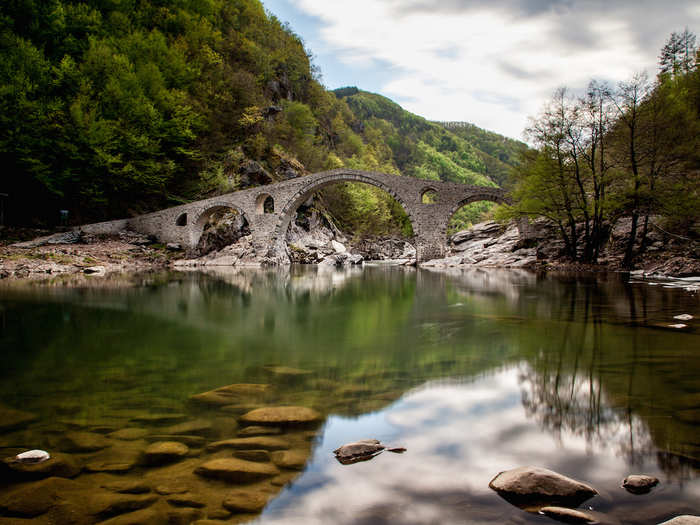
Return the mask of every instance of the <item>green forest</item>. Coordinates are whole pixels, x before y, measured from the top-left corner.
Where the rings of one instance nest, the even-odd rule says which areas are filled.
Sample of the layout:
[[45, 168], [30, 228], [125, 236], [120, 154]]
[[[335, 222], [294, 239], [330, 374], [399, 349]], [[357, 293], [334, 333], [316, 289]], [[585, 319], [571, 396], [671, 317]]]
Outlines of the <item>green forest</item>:
[[631, 217], [630, 231], [627, 236], [623, 266], [629, 267], [647, 248], [647, 235], [652, 226], [685, 241], [697, 241], [700, 236], [700, 62], [695, 35], [687, 30], [670, 35], [660, 54], [658, 76], [652, 80], [642, 72], [614, 87], [593, 79], [583, 95], [575, 96], [566, 88], [558, 89], [539, 115], [532, 119], [526, 133], [537, 149], [526, 150], [513, 174], [515, 205], [501, 210], [500, 217], [524, 216], [545, 219], [559, 231], [569, 260], [595, 263], [602, 247], [609, 237], [611, 226], [622, 217]]
[[[68, 210], [71, 224], [125, 217], [235, 190], [340, 167], [381, 171], [416, 177], [484, 185], [502, 183], [524, 144], [475, 128], [465, 129], [430, 122], [407, 112], [389, 99], [353, 88], [326, 91], [301, 39], [287, 26], [265, 10], [259, 0], [5, 0], [0, 6], [0, 155], [4, 174], [0, 191], [6, 194], [5, 222], [12, 225], [55, 226], [61, 209]], [[360, 234], [388, 233], [408, 227], [402, 210], [387, 194], [368, 186], [346, 184], [327, 189], [320, 200], [333, 205], [334, 215], [344, 228]], [[461, 225], [477, 218], [484, 206], [460, 214]]]

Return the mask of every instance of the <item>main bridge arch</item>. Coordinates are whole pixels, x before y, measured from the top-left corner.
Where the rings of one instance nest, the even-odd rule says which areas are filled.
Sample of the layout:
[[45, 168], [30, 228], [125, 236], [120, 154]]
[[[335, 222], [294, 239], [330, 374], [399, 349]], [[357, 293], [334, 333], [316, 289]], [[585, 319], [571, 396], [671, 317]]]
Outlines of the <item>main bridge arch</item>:
[[369, 172], [334, 170], [335, 171], [319, 173], [315, 176], [304, 177], [308, 179], [314, 178], [291, 195], [284, 206], [280, 211], [279, 216], [272, 235], [278, 248], [284, 243], [288, 228], [296, 213], [297, 209], [313, 195], [327, 186], [343, 182], [353, 182], [367, 184], [378, 188], [386, 192], [398, 202], [408, 217], [410, 222], [414, 226], [414, 212], [410, 194], [400, 191], [386, 179], [387, 175]]

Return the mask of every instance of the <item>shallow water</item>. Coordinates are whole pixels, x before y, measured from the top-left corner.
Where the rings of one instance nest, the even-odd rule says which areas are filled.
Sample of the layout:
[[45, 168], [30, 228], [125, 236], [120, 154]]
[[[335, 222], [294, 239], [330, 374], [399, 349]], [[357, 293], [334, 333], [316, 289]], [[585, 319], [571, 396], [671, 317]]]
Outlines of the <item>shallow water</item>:
[[[106, 436], [103, 450], [70, 452], [78, 465], [91, 465], [74, 480], [98, 486], [136, 478], [154, 486], [175, 475], [199, 503], [182, 522], [199, 517], [266, 523], [546, 523], [552, 520], [513, 507], [488, 488], [488, 482], [500, 471], [533, 463], [593, 484], [601, 494], [581, 505], [603, 523], [654, 524], [679, 514], [700, 514], [700, 300], [695, 292], [631, 282], [616, 274], [539, 277], [531, 273], [491, 270], [440, 272], [387, 267], [332, 271], [297, 267], [287, 271], [244, 271], [136, 276], [69, 287], [60, 282], [0, 289], [0, 404], [36, 415], [35, 421], [0, 433], [0, 452], [32, 448], [69, 452], [63, 436], [76, 430]], [[270, 498], [261, 515], [232, 513], [222, 510], [221, 501], [234, 485], [197, 478], [192, 470], [212, 457], [231, 456], [231, 451], [211, 453], [205, 444], [237, 435], [240, 413], [262, 404], [311, 406], [323, 415], [321, 426], [286, 430], [282, 436], [309, 459], [302, 471], [281, 469], [280, 479], [248, 486]], [[189, 425], [188, 432], [198, 437], [185, 460], [165, 467], [148, 467], [135, 460], [118, 473], [93, 468], [122, 453], [132, 458], [156, 436], [178, 434], [174, 425]], [[273, 395], [224, 410], [191, 403], [189, 396], [234, 383], [270, 383]], [[370, 437], [408, 448], [404, 455], [384, 453], [367, 462], [341, 466], [330, 452], [343, 443]], [[625, 475], [644, 472], [662, 480], [650, 495], [634, 496], [618, 487]], [[144, 439], [123, 441], [111, 434], [122, 428], [142, 428]], [[150, 507], [157, 515], [181, 509], [161, 498]], [[683, 313], [695, 316], [683, 330], [668, 328]], [[102, 513], [87, 519], [94, 521], [113, 516]], [[7, 491], [21, 485], [5, 480]]]

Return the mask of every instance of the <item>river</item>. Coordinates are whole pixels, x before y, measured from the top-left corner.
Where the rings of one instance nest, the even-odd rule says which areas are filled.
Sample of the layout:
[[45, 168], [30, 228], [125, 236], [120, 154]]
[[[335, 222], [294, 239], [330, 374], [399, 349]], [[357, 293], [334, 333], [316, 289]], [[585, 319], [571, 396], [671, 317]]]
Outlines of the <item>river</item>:
[[[547, 518], [511, 505], [487, 486], [498, 472], [524, 465], [542, 466], [593, 485], [600, 493], [580, 506], [603, 524], [655, 524], [680, 514], [700, 514], [700, 300], [697, 292], [659, 283], [631, 282], [622, 274], [538, 275], [522, 271], [486, 270], [443, 272], [396, 267], [336, 270], [296, 266], [286, 270], [239, 270], [135, 275], [74, 283], [22, 284], [0, 288], [0, 411], [20, 419], [14, 424], [0, 422], [0, 455], [9, 456], [28, 449], [41, 448], [76, 466], [56, 503], [27, 512], [1, 496], [21, 493], [42, 482], [19, 476], [15, 470], [0, 470], [0, 513], [30, 523], [89, 523], [135, 517], [117, 523], [189, 523], [205, 517], [227, 523], [298, 524], [555, 523]], [[271, 428], [279, 446], [262, 441], [249, 447], [218, 444], [247, 428], [242, 415], [260, 406], [312, 407], [319, 415], [318, 422]], [[205, 462], [235, 455], [275, 470], [253, 482], [233, 483], [195, 473]], [[404, 454], [383, 453], [368, 461], [342, 466], [331, 452], [344, 443], [368, 437], [407, 448]], [[268, 384], [264, 393], [238, 396], [225, 404], [190, 397], [222, 387], [240, 384]], [[661, 483], [647, 495], [633, 495], [619, 487], [623, 477], [637, 472], [657, 476]], [[153, 442], [185, 442], [183, 456], [154, 464], [143, 453]], [[233, 494], [266, 503], [260, 514], [221, 503]], [[127, 504], [78, 503], [92, 497], [101, 502], [122, 497]], [[141, 489], [123, 492], [114, 487], [130, 484]], [[693, 315], [692, 321], [675, 320], [681, 314]]]

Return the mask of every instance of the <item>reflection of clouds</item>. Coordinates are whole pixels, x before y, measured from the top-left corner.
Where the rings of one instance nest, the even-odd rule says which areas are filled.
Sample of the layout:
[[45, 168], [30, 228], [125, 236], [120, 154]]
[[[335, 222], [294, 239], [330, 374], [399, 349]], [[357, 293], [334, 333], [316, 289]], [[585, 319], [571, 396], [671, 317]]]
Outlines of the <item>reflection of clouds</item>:
[[[353, 420], [330, 418], [324, 431], [324, 435], [307, 470], [293, 487], [288, 489], [268, 507], [259, 522], [309, 525], [325, 523], [506, 523], [511, 516], [519, 522], [538, 523], [537, 519], [509, 506], [488, 489], [488, 482], [500, 471], [527, 464], [540, 465], [593, 484], [603, 493], [616, 494], [621, 479], [629, 473], [624, 455], [619, 456], [610, 448], [564, 429], [556, 437], [530, 419], [522, 407], [518, 369], [509, 369], [467, 384], [429, 384], [410, 392], [388, 409]], [[363, 437], [377, 437], [389, 444], [400, 444], [408, 449], [402, 456], [384, 452], [371, 461], [343, 467], [332, 458], [331, 452], [337, 445]], [[605, 434], [614, 440], [625, 440], [624, 427]], [[641, 465], [646, 472], [663, 477], [653, 463]], [[697, 483], [684, 488], [691, 493], [698, 493]], [[605, 498], [601, 497], [588, 502], [595, 507]]]

